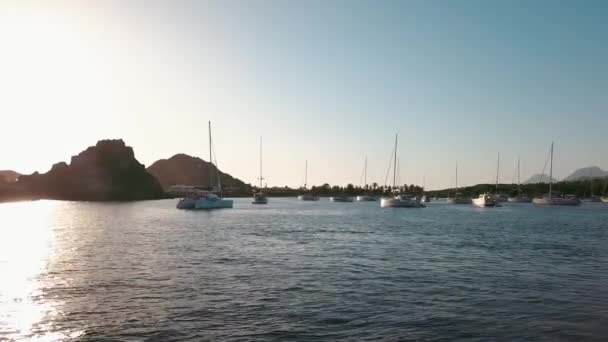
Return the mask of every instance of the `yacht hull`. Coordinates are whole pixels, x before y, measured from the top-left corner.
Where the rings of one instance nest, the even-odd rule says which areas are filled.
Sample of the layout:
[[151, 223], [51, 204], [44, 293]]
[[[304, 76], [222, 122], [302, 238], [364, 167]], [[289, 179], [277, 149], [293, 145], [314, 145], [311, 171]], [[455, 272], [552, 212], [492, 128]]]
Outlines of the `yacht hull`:
[[199, 210], [212, 209], [233, 208], [233, 200], [219, 199], [215, 200], [196, 200], [195, 203], [195, 209]]
[[570, 206], [577, 206], [581, 205], [581, 202], [577, 199], [555, 198], [535, 198], [532, 202], [536, 205], [549, 205]]
[[377, 198], [372, 196], [366, 195], [361, 195], [356, 197], [356, 201], [360, 202], [369, 201], [377, 201]]
[[353, 202], [353, 199], [344, 197], [330, 197], [329, 201], [330, 200], [332, 202], [342, 203]]
[[481, 196], [478, 198], [476, 198], [472, 201], [474, 206], [477, 207], [483, 208], [488, 207], [496, 207], [500, 206], [498, 202], [497, 202], [495, 198], [487, 196]]
[[449, 204], [472, 204], [472, 200], [468, 198], [447, 198], [446, 202]]
[[533, 201], [529, 198], [524, 196], [525, 197], [510, 197], [508, 198], [508, 202], [513, 203], [530, 203]]
[[602, 202], [607, 203], [608, 203], [608, 197], [602, 197], [601, 200]]
[[422, 208], [426, 206], [418, 201], [412, 200], [393, 198], [384, 198], [382, 199], [381, 200], [381, 207], [384, 208]]
[[319, 199], [319, 197], [314, 195], [306, 194], [302, 195], [300, 195], [296, 198], [301, 201], [318, 201]]

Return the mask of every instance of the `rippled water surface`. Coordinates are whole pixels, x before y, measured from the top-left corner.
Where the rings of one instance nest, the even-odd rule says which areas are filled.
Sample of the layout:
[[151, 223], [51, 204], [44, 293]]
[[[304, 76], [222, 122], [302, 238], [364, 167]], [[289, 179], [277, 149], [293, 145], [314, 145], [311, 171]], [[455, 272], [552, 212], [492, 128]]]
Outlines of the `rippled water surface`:
[[242, 341], [398, 340], [429, 341], [608, 341], [608, 205], [588, 204], [575, 208], [545, 208], [513, 204], [491, 210], [432, 203], [425, 209], [380, 209], [378, 203], [298, 202], [292, 199], [271, 199], [269, 206], [251, 206], [248, 199], [238, 199], [233, 210], [191, 212], [174, 210], [175, 200], [116, 204], [78, 203], [44, 201], [0, 205], [0, 340], [71, 341], [194, 341], [209, 340]]

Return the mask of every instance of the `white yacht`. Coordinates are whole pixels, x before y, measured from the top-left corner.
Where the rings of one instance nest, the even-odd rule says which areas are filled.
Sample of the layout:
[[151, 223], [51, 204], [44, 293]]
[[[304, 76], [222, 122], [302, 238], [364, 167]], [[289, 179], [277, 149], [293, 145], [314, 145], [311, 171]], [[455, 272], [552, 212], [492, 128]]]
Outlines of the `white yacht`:
[[486, 193], [479, 195], [479, 197], [472, 200], [474, 206], [479, 207], [492, 207], [499, 206], [498, 202], [495, 197], [491, 194], [487, 194]]
[[472, 202], [470, 198], [469, 197], [465, 197], [462, 193], [458, 192], [458, 163], [456, 163], [455, 176], [455, 189], [454, 196], [452, 197], [447, 197], [446, 202], [449, 204], [471, 204]]
[[[422, 208], [426, 206], [422, 203], [421, 203], [419, 198], [405, 194], [399, 194], [396, 190], [393, 196], [381, 198], [381, 208]], [[397, 188], [396, 187], [396, 176], [397, 154], [397, 145], [398, 137], [396, 134], [395, 141], [394, 151], [393, 174], [393, 189]]]
[[306, 159], [305, 166], [305, 177], [304, 186], [302, 189], [303, 193], [297, 196], [298, 200], [303, 201], [318, 201], [319, 197], [315, 195], [311, 192], [307, 190], [307, 161]]
[[[372, 201], [377, 201], [377, 199], [375, 196], [368, 194], [357, 195], [356, 200], [357, 202]], [[364, 189], [367, 189], [367, 158], [366, 156], [364, 163]]]
[[265, 193], [262, 192], [263, 184], [262, 167], [262, 137], [260, 137], [260, 174], [259, 178], [260, 184], [258, 189], [259, 189], [257, 193], [254, 193], [253, 197], [252, 204], [266, 204], [268, 203], [268, 199]]
[[[212, 166], [215, 166], [216, 172], [217, 184], [216, 188], [219, 195], [207, 191], [201, 192], [193, 196], [181, 199], [177, 205], [177, 209], [210, 209], [233, 208], [233, 200], [223, 199], [219, 169], [213, 161], [213, 156], [212, 151], [213, 149], [211, 131], [211, 122], [209, 122], [209, 161]], [[210, 167], [209, 173], [210, 179], [210, 187], [213, 188], [213, 171]]]
[[564, 197], [552, 191], [552, 174], [553, 158], [554, 144], [552, 141], [550, 152], [550, 165], [549, 188], [549, 193], [543, 196], [538, 198], [534, 198], [532, 202], [537, 205], [549, 205], [572, 206], [577, 206], [581, 204], [580, 200], [578, 198], [568, 197]]

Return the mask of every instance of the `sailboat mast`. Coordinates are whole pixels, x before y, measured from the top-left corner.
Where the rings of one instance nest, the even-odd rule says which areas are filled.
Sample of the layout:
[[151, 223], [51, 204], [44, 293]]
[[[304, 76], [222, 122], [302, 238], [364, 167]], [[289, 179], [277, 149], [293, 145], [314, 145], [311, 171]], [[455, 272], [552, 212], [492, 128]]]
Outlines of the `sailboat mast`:
[[396, 177], [397, 159], [397, 149], [398, 135], [397, 133], [395, 138], [394, 155], [394, 161], [393, 168], [394, 166], [393, 175], [393, 191], [396, 184]]
[[455, 193], [458, 193], [458, 163], [456, 163], [456, 167], [455, 171], [456, 177], [455, 189]]
[[550, 158], [550, 169], [549, 188], [549, 199], [553, 198], [552, 197], [552, 174], [553, 156], [554, 143], [553, 141], [551, 145]]
[[496, 196], [498, 193], [498, 181], [499, 177], [500, 161], [500, 153], [498, 153], [497, 166], [496, 181], [495, 179], [496, 185]]
[[306, 190], [307, 186], [307, 164], [308, 166], [307, 161], [306, 159], [305, 164], [305, 180], [304, 187]]
[[260, 135], [260, 177], [260, 186], [259, 188], [261, 191], [262, 187], [262, 183], [263, 179], [262, 172], [262, 138]]
[[365, 157], [364, 166], [364, 188], [367, 189], [367, 156]]
[[518, 157], [517, 175], [518, 183], [518, 194], [522, 195], [521, 194], [521, 190], [520, 175], [520, 158]]
[[[209, 120], [208, 124], [208, 128], [209, 148], [209, 162], [212, 166], [213, 165], [212, 152], [212, 144], [211, 127], [211, 123]], [[212, 191], [213, 188], [213, 172], [212, 168], [210, 168], [209, 173], [209, 186]]]

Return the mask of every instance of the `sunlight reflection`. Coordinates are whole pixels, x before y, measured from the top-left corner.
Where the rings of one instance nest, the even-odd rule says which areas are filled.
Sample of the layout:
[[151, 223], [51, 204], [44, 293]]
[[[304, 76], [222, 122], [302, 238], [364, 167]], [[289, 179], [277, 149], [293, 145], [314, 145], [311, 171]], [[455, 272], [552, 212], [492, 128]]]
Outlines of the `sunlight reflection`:
[[0, 282], [0, 340], [6, 339], [13, 340], [25, 339], [39, 341], [54, 341], [71, 337], [59, 334], [51, 333], [44, 327], [44, 323], [58, 313], [53, 303], [44, 300], [42, 279], [47, 269], [47, 265], [53, 257], [53, 247], [54, 237], [53, 224], [58, 202], [48, 201], [39, 201], [4, 204], [0, 204], [0, 274], [3, 278]]

